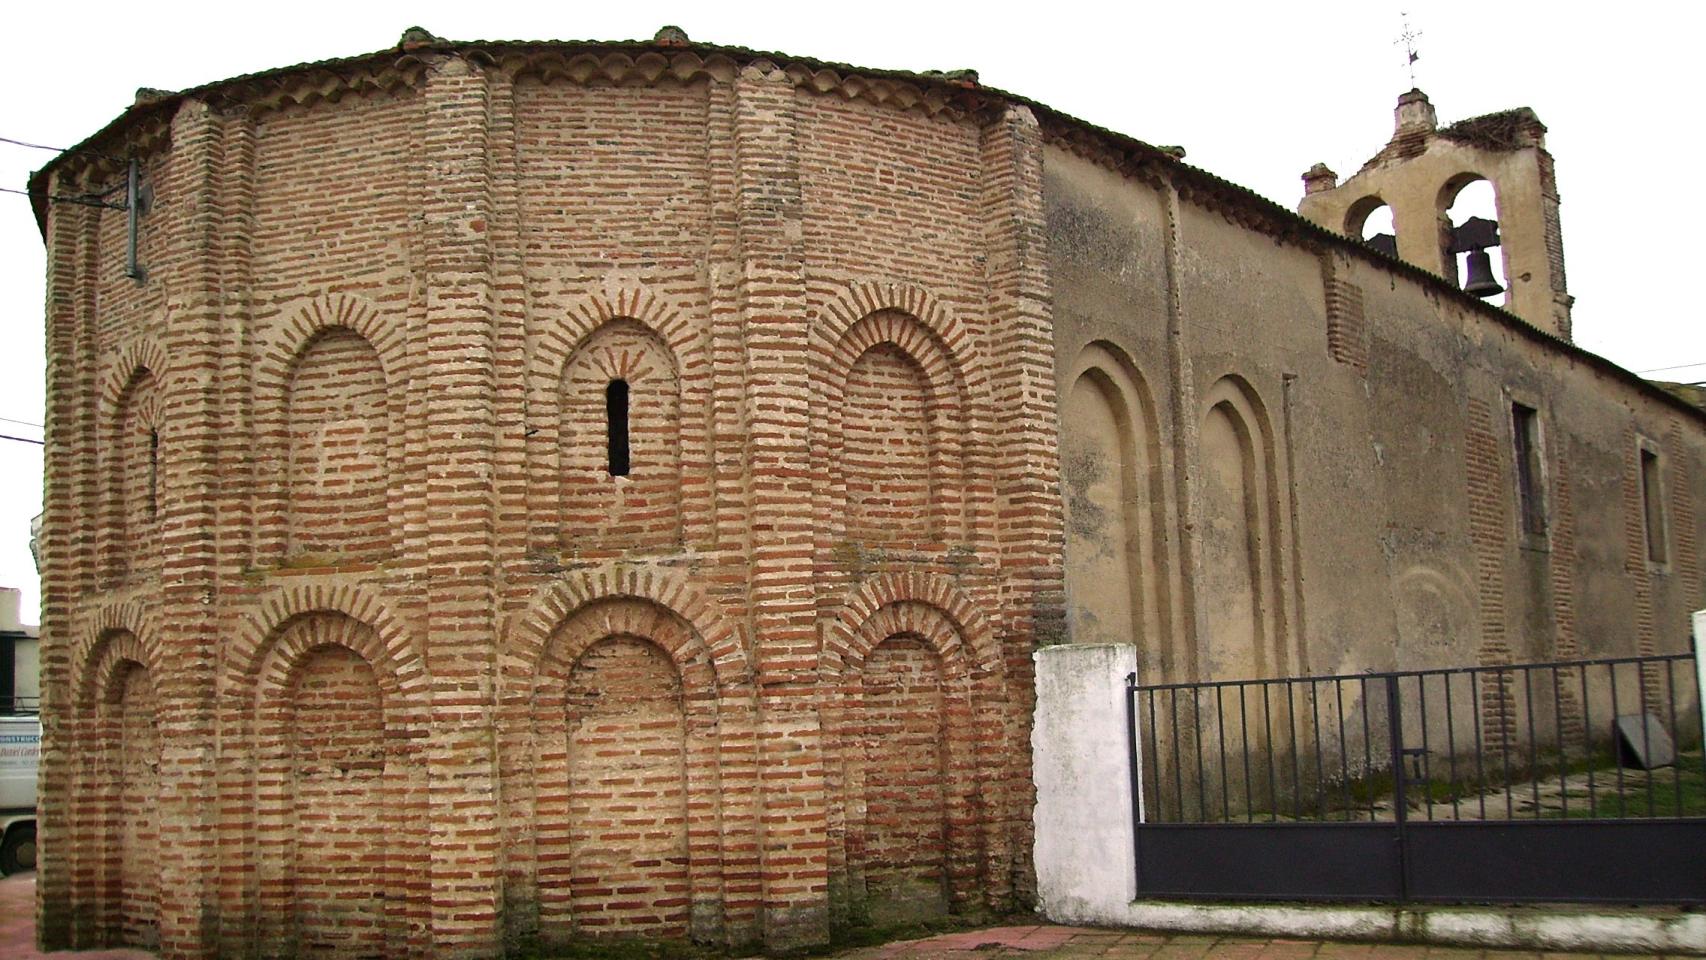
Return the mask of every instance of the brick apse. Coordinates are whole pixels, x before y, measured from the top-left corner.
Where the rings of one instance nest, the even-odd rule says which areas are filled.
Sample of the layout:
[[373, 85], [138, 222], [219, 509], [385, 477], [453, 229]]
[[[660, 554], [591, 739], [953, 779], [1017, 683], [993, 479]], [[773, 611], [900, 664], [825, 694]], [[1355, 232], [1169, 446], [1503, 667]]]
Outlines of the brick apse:
[[[43, 630], [44, 719], [39, 937], [49, 947], [139, 944], [168, 957], [483, 956], [586, 937], [642, 934], [784, 950], [826, 942], [831, 926], [1031, 904], [1029, 745], [1033, 648], [1066, 640], [1137, 639], [1148, 671], [1177, 677], [1375, 666], [1438, 641], [1486, 658], [1590, 633], [1576, 616], [1641, 621], [1650, 647], [1698, 604], [1702, 417], [1604, 361], [1151, 148], [950, 74], [897, 75], [700, 45], [667, 30], [650, 44], [452, 43], [412, 30], [396, 49], [167, 93], [155, 91], [31, 181], [49, 252], [49, 388]], [[1557, 529], [1552, 558], [1516, 554], [1500, 493], [1470, 504], [1466, 488], [1509, 483], [1498, 434], [1507, 374], [1546, 420]], [[1641, 482], [1639, 450], [1664, 459], [1669, 560], [1650, 566]], [[54, 201], [121, 180], [138, 159], [137, 277], [128, 276], [128, 212]], [[1528, 577], [1555, 599], [1517, 603]]]

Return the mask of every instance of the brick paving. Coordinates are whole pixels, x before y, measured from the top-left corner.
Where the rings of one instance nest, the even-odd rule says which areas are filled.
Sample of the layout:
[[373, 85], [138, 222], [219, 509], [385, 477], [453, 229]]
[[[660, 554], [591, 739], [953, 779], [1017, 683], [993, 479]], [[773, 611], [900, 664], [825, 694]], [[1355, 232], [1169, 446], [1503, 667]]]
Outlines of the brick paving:
[[852, 950], [837, 954], [835, 960], [1000, 960], [1007, 957], [1029, 960], [1076, 960], [1080, 958], [1113, 958], [1117, 960], [1589, 960], [1601, 955], [1503, 950], [1485, 950], [1416, 945], [1347, 943], [1323, 941], [1204, 935], [1172, 935], [1131, 931], [1046, 925], [994, 927]]
[[[1601, 955], [1476, 949], [1197, 935], [1169, 935], [1130, 931], [1047, 925], [1024, 925], [985, 928], [855, 949], [836, 954], [833, 960], [1002, 960], [1007, 957], [1028, 960], [1077, 960], [1081, 958], [1111, 958], [1115, 960], [1595, 960]], [[71, 951], [43, 954], [34, 947], [35, 874], [31, 873], [0, 879], [0, 959], [15, 960], [153, 960], [154, 954], [134, 949]]]

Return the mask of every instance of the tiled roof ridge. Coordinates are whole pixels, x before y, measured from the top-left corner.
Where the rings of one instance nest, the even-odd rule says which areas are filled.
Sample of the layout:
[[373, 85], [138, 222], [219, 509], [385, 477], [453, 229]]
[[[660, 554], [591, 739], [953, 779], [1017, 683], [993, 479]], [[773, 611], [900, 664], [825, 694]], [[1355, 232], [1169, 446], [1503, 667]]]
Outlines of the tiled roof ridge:
[[[784, 72], [806, 71], [812, 88], [824, 93], [858, 80], [894, 81], [922, 88], [928, 100], [942, 107], [956, 102], [975, 111], [1003, 103], [1029, 108], [1051, 140], [1126, 173], [1156, 183], [1161, 169], [1176, 175], [1175, 186], [1184, 197], [1215, 205], [1244, 224], [1276, 238], [1329, 247], [1404, 274], [1426, 287], [1529, 337], [1579, 358], [1705, 422], [1706, 412], [1604, 358], [1538, 328], [1500, 308], [1469, 295], [1437, 275], [1317, 225], [1256, 192], [1181, 160], [1177, 148], [1159, 147], [1075, 117], [1028, 98], [977, 83], [975, 71], [924, 72], [878, 69], [741, 47], [681, 41], [661, 33], [655, 40], [597, 41], [456, 41], [439, 38], [412, 26], [398, 45], [364, 54], [284, 66], [206, 83], [167, 95], [154, 90], [101, 129], [52, 159], [30, 177], [29, 188], [39, 225], [45, 229], [47, 177], [63, 162], [127, 127], [149, 120], [163, 128], [178, 104], [187, 98], [217, 99], [208, 95], [312, 71], [330, 72], [359, 67], [375, 67], [374, 78], [401, 76], [425, 65], [425, 55], [459, 55], [496, 64], [506, 55], [524, 55], [529, 51], [564, 55], [565, 65], [585, 54], [634, 55], [631, 67], [648, 57], [664, 60], [659, 76], [670, 71], [670, 58], [697, 57], [701, 66], [720, 63], [741, 68], [765, 63]], [[1502, 117], [1515, 111], [1501, 111], [1484, 117]]]

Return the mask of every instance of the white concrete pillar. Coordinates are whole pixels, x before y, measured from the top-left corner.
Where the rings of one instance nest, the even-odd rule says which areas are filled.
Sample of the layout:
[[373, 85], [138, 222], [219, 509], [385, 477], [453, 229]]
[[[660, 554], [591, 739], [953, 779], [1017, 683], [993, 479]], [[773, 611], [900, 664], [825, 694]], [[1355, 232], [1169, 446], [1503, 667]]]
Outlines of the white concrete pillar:
[[1059, 922], [1107, 922], [1123, 914], [1136, 896], [1126, 681], [1136, 669], [1136, 647], [1128, 644], [1086, 645], [1047, 646], [1034, 653], [1037, 702], [1032, 737], [1033, 768], [1037, 794], [1035, 813], [1035, 861], [1041, 910], [1051, 920]]

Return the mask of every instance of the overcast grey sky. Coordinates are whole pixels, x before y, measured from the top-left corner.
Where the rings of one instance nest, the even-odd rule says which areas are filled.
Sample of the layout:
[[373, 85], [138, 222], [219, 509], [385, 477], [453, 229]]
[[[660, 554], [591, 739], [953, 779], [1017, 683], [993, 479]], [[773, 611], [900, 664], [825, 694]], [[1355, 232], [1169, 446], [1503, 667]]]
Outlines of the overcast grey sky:
[[[1548, 145], [1556, 158], [1577, 343], [1636, 371], [1694, 362], [1663, 377], [1706, 380], [1706, 331], [1698, 296], [1684, 294], [1700, 274], [1692, 228], [1702, 218], [1693, 102], [1706, 5], [1450, 2], [1268, 3], [926, 3], [696, 2], [491, 4], [425, 1], [306, 3], [25, 4], [7, 13], [8, 55], [0, 64], [0, 136], [62, 147], [80, 141], [123, 112], [139, 86], [179, 89], [253, 71], [387, 48], [412, 24], [453, 39], [640, 39], [673, 22], [698, 41], [773, 50], [878, 69], [978, 69], [982, 81], [1151, 143], [1184, 145], [1190, 162], [1295, 209], [1303, 169], [1320, 160], [1348, 177], [1389, 138], [1395, 97], [1410, 85], [1396, 39], [1404, 10], [1420, 36], [1417, 78], [1445, 122], [1520, 105], [1532, 106], [1549, 128]], [[0, 417], [40, 423], [43, 397], [43, 247], [26, 200], [0, 193], [0, 308], [10, 340], [0, 352]], [[40, 509], [40, 447], [0, 440], [0, 584], [23, 587], [26, 619], [38, 601], [27, 547], [27, 520]], [[0, 186], [17, 188], [52, 155], [0, 144]], [[0, 433], [40, 438], [39, 428], [0, 422]]]

